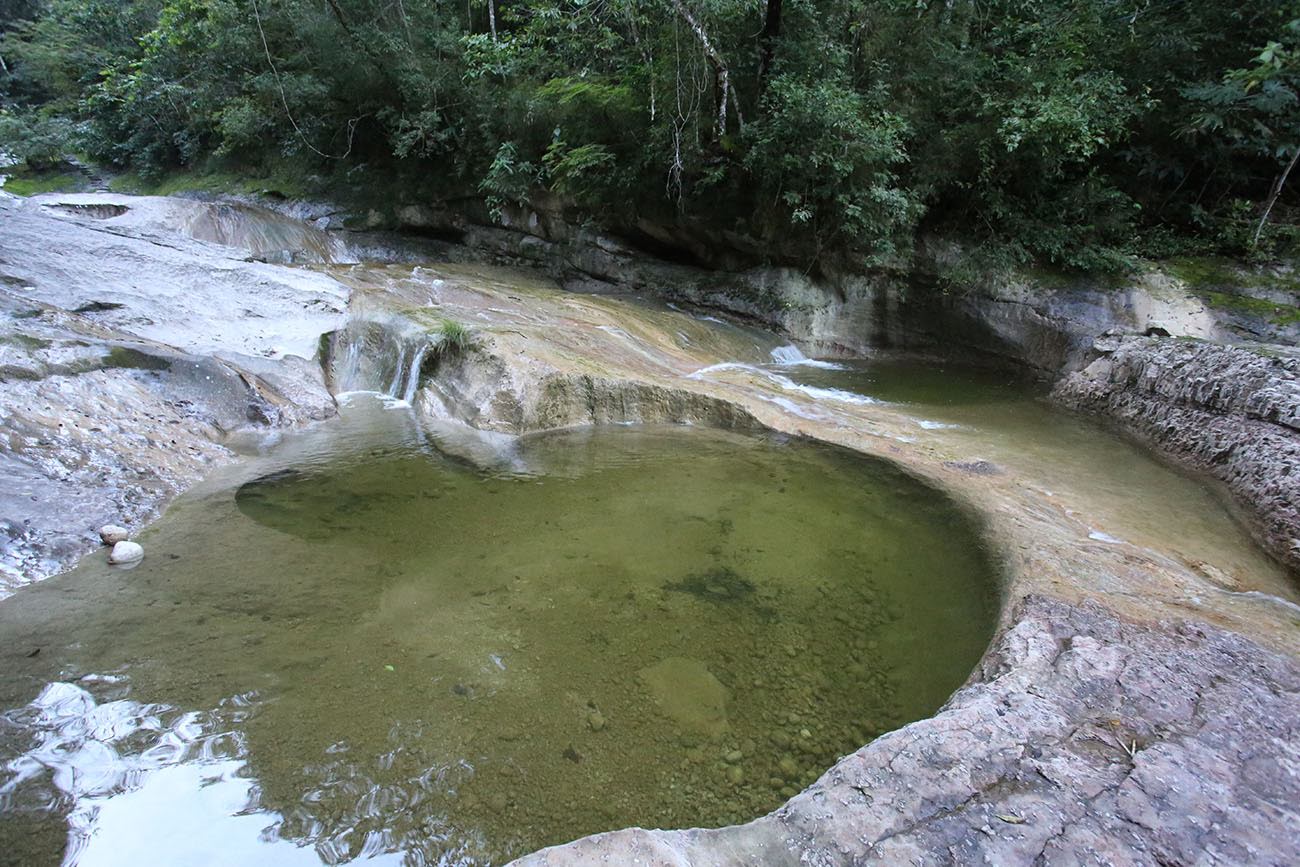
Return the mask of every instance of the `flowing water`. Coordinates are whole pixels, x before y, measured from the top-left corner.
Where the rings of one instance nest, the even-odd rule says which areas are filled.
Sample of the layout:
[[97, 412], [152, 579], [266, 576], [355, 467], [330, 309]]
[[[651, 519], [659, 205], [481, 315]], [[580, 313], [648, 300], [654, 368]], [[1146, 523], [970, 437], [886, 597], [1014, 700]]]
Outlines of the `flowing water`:
[[1265, 593], [1285, 604], [1300, 603], [1295, 577], [1254, 543], [1224, 504], [1230, 499], [1213, 481], [1182, 473], [1156, 460], [1150, 452], [1117, 436], [1092, 419], [1062, 411], [1044, 400], [1040, 388], [1013, 375], [958, 365], [883, 357], [824, 365], [793, 364], [781, 368], [791, 381], [803, 389], [899, 406], [914, 415], [919, 432], [932, 431], [955, 454], [1008, 467], [1064, 504], [1086, 504], [1093, 540], [1112, 543], [1129, 542], [1155, 550], [1176, 551], [1181, 560], [1210, 580], [1209, 591]]
[[135, 570], [116, 570], [95, 554], [69, 573], [24, 589], [0, 605], [0, 790], [0, 863], [77, 864], [495, 863], [545, 845], [631, 824], [662, 827], [735, 824], [770, 810], [876, 734], [933, 712], [966, 677], [990, 638], [996, 610], [993, 573], [969, 520], [943, 497], [887, 464], [810, 442], [678, 428], [626, 427], [555, 433], [499, 442], [498, 460], [473, 464], [441, 453], [410, 411], [357, 395], [338, 421], [295, 436], [181, 498], [142, 539], [149, 555]]

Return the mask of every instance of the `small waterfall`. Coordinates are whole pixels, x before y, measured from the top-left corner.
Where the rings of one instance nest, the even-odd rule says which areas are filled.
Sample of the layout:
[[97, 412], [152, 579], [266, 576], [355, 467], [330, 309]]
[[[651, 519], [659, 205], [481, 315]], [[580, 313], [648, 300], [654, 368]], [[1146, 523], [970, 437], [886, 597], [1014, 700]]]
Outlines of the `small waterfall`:
[[330, 334], [324, 349], [324, 364], [330, 389], [336, 394], [352, 392], [378, 392], [408, 403], [412, 402], [420, 386], [421, 369], [432, 344], [429, 335], [408, 321], [397, 319], [376, 320], [352, 319], [342, 328]]
[[782, 365], [793, 365], [803, 363], [809, 360], [802, 352], [799, 348], [793, 345], [788, 345], [774, 348], [770, 354], [774, 363]]
[[791, 345], [786, 345], [771, 350], [770, 355], [774, 364], [781, 366], [804, 366], [835, 370], [842, 370], [843, 366], [836, 363], [807, 358], [797, 346]]
[[420, 372], [424, 361], [429, 350], [430, 345], [427, 341], [415, 347], [411, 353], [411, 359], [406, 370], [406, 380], [401, 390], [402, 400], [409, 404], [413, 401], [420, 384]]
[[205, 206], [191, 208], [184, 216], [183, 231], [197, 239], [246, 250], [260, 260], [281, 264], [320, 263], [334, 263], [352, 261], [344, 241], [319, 228], [259, 206], [229, 203], [210, 203]]

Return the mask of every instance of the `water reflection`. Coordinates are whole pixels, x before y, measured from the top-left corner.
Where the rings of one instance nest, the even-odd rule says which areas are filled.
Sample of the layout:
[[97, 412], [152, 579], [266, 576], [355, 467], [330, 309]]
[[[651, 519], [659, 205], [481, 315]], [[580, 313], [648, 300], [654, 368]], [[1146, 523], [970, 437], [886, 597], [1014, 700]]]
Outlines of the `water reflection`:
[[[521, 438], [515, 445], [520, 467], [483, 470], [432, 451], [402, 411], [348, 406], [339, 424], [290, 439], [231, 478], [182, 498], [143, 540], [149, 553], [129, 574], [90, 558], [72, 572], [26, 589], [0, 605], [0, 707], [11, 707], [0, 743], [4, 796], [0, 849], [22, 853], [23, 864], [56, 863], [66, 847], [68, 863], [337, 863], [384, 857], [412, 864], [495, 864], [538, 847], [629, 824], [668, 826], [730, 824], [762, 815], [875, 734], [932, 711], [968, 673], [992, 632], [991, 574], [972, 530], [945, 499], [888, 465], [803, 442], [685, 429], [628, 428]], [[112, 672], [129, 680], [83, 679], [85, 672]]]

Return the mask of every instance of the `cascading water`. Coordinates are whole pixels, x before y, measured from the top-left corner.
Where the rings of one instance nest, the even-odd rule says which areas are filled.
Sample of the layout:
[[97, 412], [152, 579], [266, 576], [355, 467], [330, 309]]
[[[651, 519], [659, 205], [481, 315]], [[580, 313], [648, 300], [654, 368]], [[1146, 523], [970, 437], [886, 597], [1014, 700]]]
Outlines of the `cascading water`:
[[770, 353], [773, 363], [780, 366], [803, 366], [834, 370], [843, 369], [841, 365], [831, 362], [808, 358], [797, 346], [791, 345], [774, 348]]
[[804, 362], [808, 360], [799, 348], [793, 345], [788, 345], [774, 348], [770, 354], [775, 364], [796, 364]]
[[[701, 368], [687, 377], [693, 379], [702, 379], [728, 371], [745, 371], [767, 379], [785, 391], [801, 393], [816, 400], [862, 405], [880, 402], [872, 397], [835, 388], [824, 388], [798, 382], [769, 368], [808, 367], [829, 370], [841, 370], [845, 368], [840, 364], [808, 358], [795, 345], [785, 345], [770, 350], [772, 364], [761, 366], [737, 362], [725, 362]], [[817, 411], [806, 409], [793, 402], [781, 397], [764, 397], [801, 417], [817, 417]]]
[[441, 344], [442, 336], [422, 330], [417, 324], [394, 315], [378, 315], [371, 318], [351, 318], [344, 327], [330, 334], [325, 349], [325, 368], [329, 385], [335, 396], [382, 395], [388, 408], [410, 408], [422, 433], [440, 452], [484, 469], [521, 472], [526, 469], [516, 451], [515, 437], [505, 433], [477, 429], [465, 419], [473, 410], [460, 405], [455, 395], [435, 380], [422, 375], [426, 360]]
[[345, 243], [338, 237], [301, 221], [289, 218], [262, 207], [233, 203], [210, 203], [205, 207], [195, 208], [185, 213], [181, 222], [182, 230], [194, 238], [248, 250], [259, 259], [282, 264], [317, 263], [336, 263], [352, 261]]
[[326, 357], [326, 371], [331, 389], [337, 394], [352, 392], [378, 392], [411, 404], [420, 385], [421, 368], [433, 343], [429, 334], [402, 320], [351, 319], [343, 328], [329, 334]]

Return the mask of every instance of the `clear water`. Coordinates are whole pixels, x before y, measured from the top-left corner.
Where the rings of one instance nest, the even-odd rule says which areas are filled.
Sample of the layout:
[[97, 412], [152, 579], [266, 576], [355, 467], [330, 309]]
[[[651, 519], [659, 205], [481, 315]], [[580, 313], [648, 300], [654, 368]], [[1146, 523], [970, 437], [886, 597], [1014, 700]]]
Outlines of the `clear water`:
[[148, 557], [133, 571], [108, 567], [100, 556], [0, 603], [0, 767], [0, 863], [81, 864], [491, 863], [593, 832], [628, 826], [709, 826], [745, 821], [768, 811], [876, 734], [933, 712], [969, 673], [990, 638], [996, 610], [992, 572], [971, 523], [944, 498], [887, 464], [813, 443], [677, 428], [622, 428], [554, 433], [502, 444], [478, 465], [443, 456], [407, 412], [359, 399], [338, 422], [292, 438], [178, 501], [142, 539]]
[[1238, 591], [1259, 591], [1293, 602], [1300, 602], [1296, 578], [1255, 544], [1227, 506], [1229, 495], [1210, 479], [1183, 473], [1156, 459], [1149, 451], [1121, 438], [1091, 418], [1063, 411], [1047, 402], [1040, 387], [1009, 374], [955, 365], [884, 356], [870, 360], [843, 361], [835, 368], [808, 366], [783, 368], [784, 373], [801, 384], [823, 389], [834, 389], [899, 406], [915, 417], [918, 434], [937, 439], [955, 459], [992, 461], [1047, 492], [1062, 508], [1088, 515], [1094, 539], [1129, 542], [1171, 556]]

